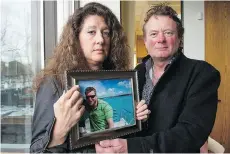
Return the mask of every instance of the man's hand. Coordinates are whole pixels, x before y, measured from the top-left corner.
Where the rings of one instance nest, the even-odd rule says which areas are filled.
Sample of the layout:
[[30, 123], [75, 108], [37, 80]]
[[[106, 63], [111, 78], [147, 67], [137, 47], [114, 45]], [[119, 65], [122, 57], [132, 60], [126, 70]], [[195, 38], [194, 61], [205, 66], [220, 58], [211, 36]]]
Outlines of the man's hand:
[[112, 118], [109, 118], [108, 120], [107, 118], [108, 128], [113, 128], [114, 127], [114, 123]]
[[128, 153], [127, 140], [125, 139], [115, 139], [113, 140], [108, 140], [100, 141], [99, 143], [95, 144], [96, 153]]
[[136, 117], [138, 120], [142, 120], [142, 122], [144, 122], [148, 119], [149, 115], [151, 112], [152, 111], [148, 110], [148, 107], [146, 103], [145, 105], [145, 100], [142, 100], [137, 104], [136, 109]]
[[202, 147], [200, 149], [200, 153], [208, 153], [208, 142], [206, 141]]

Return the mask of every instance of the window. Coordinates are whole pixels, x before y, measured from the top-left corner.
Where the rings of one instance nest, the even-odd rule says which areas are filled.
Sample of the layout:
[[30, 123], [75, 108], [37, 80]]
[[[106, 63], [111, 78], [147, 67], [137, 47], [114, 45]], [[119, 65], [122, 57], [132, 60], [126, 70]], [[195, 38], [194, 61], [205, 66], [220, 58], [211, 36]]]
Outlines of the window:
[[62, 0], [54, 1], [49, 1], [39, 0], [35, 1], [31, 0], [15, 1], [2, 0], [0, 5], [1, 13], [1, 38], [0, 42], [1, 48], [1, 144], [1, 152], [29, 152], [29, 148], [31, 141], [31, 127], [34, 108], [35, 97], [32, 91], [32, 79], [45, 65], [44, 61], [50, 57], [55, 46], [58, 40], [59, 30], [62, 29], [69, 15], [72, 14], [73, 10], [79, 7], [79, 2], [71, 0], [69, 1]]
[[20, 1], [11, 1], [3, 0], [1, 3], [1, 71], [1, 152], [29, 152], [29, 147], [31, 139], [31, 125], [34, 105], [34, 98], [32, 90], [32, 79], [36, 73], [40, 70], [44, 62], [42, 47], [41, 28], [43, 15], [41, 9], [41, 1], [32, 1], [28, 0]]

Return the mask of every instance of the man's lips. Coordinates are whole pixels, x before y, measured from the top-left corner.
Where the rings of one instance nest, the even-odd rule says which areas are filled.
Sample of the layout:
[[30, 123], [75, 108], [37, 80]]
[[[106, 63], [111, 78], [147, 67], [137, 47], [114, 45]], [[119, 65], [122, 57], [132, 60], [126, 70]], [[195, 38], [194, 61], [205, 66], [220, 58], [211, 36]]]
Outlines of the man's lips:
[[156, 47], [156, 49], [164, 49], [169, 47]]
[[158, 47], [155, 49], [160, 50], [165, 50], [169, 47]]

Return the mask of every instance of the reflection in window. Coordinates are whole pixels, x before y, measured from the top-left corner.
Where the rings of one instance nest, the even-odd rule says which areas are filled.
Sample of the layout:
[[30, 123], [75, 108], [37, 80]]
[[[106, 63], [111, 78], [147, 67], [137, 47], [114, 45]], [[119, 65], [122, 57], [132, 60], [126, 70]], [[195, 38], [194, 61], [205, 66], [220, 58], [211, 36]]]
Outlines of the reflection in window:
[[37, 70], [41, 68], [41, 63], [40, 58], [41, 52], [37, 47], [39, 46], [38, 41], [40, 33], [38, 33], [40, 29], [39, 22], [40, 9], [39, 8], [39, 1], [11, 1], [3, 0], [1, 7], [1, 70], [1, 151], [7, 151], [7, 149], [17, 149], [16, 152], [19, 152], [18, 149], [26, 149], [28, 150], [31, 139], [31, 124], [33, 112], [33, 93], [31, 88], [32, 84], [32, 79]]

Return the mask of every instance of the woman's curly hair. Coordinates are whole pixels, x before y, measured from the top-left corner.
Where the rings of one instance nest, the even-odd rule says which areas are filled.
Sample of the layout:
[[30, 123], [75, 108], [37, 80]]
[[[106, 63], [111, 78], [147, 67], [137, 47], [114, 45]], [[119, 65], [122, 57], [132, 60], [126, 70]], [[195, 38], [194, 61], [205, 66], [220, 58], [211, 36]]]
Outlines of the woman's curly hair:
[[87, 62], [84, 55], [79, 42], [79, 34], [82, 28], [85, 19], [90, 15], [97, 15], [103, 17], [110, 30], [110, 50], [107, 58], [103, 63], [103, 69], [108, 70], [113, 70], [111, 69], [119, 70], [123, 70], [128, 69], [129, 63], [129, 47], [127, 43], [127, 38], [121, 25], [115, 16], [110, 9], [103, 5], [95, 2], [91, 2], [80, 8], [76, 10], [73, 15], [69, 17], [67, 23], [64, 27], [63, 31], [58, 44], [54, 49], [52, 57], [48, 59], [47, 65], [35, 78], [33, 84], [33, 88], [36, 92], [46, 77], [53, 77], [59, 81], [62, 87], [64, 86], [63, 75], [66, 70], [73, 70], [71, 69], [85, 70], [90, 69], [87, 64]]

